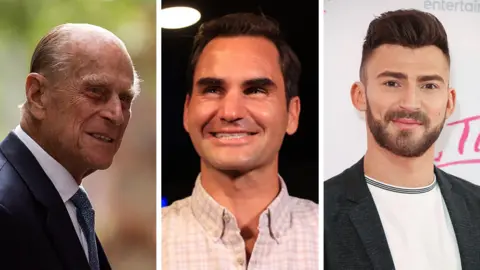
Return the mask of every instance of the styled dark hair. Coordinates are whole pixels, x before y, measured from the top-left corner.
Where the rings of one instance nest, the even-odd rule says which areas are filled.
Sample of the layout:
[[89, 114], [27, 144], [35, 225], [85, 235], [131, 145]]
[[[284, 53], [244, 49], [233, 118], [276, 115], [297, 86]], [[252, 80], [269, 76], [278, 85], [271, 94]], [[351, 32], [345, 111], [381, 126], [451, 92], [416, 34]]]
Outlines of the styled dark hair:
[[301, 65], [296, 55], [284, 39], [281, 33], [277, 22], [267, 17], [249, 13], [234, 13], [207, 22], [201, 25], [195, 37], [187, 75], [188, 85], [188, 94], [192, 93], [193, 76], [195, 68], [201, 53], [208, 43], [215, 38], [220, 37], [253, 36], [263, 37], [274, 43], [279, 53], [279, 61], [284, 79], [285, 85], [286, 98], [288, 103], [292, 97], [298, 96], [298, 84], [301, 72]]
[[441, 22], [432, 14], [413, 9], [400, 9], [402, 10], [391, 11], [383, 13], [372, 21], [369, 26], [367, 32], [363, 45], [362, 56], [360, 71], [360, 78], [364, 79], [364, 66], [375, 49], [385, 44], [395, 45], [399, 45], [413, 49], [432, 45], [438, 47], [443, 53], [450, 65], [450, 58], [447, 34]]

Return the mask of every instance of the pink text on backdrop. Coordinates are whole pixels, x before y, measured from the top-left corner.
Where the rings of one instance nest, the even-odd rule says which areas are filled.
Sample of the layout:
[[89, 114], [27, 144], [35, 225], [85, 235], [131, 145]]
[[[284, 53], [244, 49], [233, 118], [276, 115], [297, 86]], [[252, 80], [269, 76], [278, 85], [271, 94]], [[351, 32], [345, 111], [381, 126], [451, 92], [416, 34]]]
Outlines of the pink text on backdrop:
[[[465, 151], [476, 153], [480, 153], [480, 134], [474, 133], [470, 130], [472, 125], [480, 125], [480, 115], [468, 117], [457, 121], [455, 121], [447, 124], [447, 126], [457, 126], [463, 129], [460, 137], [457, 143], [457, 150], [456, 154], [452, 160], [445, 162], [444, 159], [443, 150], [438, 153], [435, 162], [437, 163], [437, 167], [446, 167], [455, 165], [470, 164], [480, 164], [480, 158], [476, 159], [469, 159], [463, 158]], [[474, 142], [472, 149], [466, 147], [466, 142]]]

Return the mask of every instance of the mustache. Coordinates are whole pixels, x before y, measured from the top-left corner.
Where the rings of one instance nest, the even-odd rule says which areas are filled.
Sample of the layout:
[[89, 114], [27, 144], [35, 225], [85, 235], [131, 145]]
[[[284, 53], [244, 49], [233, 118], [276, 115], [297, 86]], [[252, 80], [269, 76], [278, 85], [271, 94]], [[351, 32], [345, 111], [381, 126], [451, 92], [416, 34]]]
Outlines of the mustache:
[[393, 119], [403, 118], [407, 118], [412, 119], [421, 123], [425, 125], [428, 125], [430, 121], [428, 117], [423, 112], [417, 111], [413, 112], [409, 111], [390, 111], [386, 113], [385, 117], [385, 121], [388, 122], [395, 120]]

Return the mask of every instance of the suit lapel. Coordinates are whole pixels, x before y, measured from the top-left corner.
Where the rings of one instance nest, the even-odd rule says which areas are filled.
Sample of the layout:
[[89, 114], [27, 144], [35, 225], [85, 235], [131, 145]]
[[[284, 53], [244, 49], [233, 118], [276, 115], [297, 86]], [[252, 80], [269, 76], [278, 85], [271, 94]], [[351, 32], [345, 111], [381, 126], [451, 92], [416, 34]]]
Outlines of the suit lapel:
[[387, 241], [378, 212], [373, 199], [369, 191], [364, 178], [363, 157], [358, 163], [348, 170], [347, 181], [347, 199], [348, 199], [355, 204], [349, 213], [349, 217], [358, 233], [361, 240], [370, 259], [374, 269], [394, 269], [394, 265]]
[[90, 269], [90, 268], [83, 249], [75, 232], [70, 218], [66, 209], [57, 208], [59, 209], [50, 209], [48, 213], [46, 225], [51, 237], [52, 242], [59, 256], [67, 268], [74, 267], [71, 269]]
[[41, 203], [47, 210], [46, 225], [46, 229], [50, 239], [60, 259], [63, 263], [66, 269], [90, 269], [86, 257], [65, 206], [58, 192], [37, 161], [28, 149], [12, 131], [0, 145], [1, 150], [9, 161], [19, 174], [37, 201]]
[[460, 254], [462, 267], [463, 270], [475, 270], [480, 269], [480, 258], [478, 246], [480, 241], [478, 225], [473, 222], [464, 197], [457, 193], [455, 191], [446, 174], [437, 168], [435, 168], [435, 174], [448, 210], [455, 233]]
[[105, 270], [111, 270], [111, 266], [110, 265], [107, 257], [99, 240], [97, 236], [96, 239], [96, 240], [98, 252], [100, 267], [100, 269]]

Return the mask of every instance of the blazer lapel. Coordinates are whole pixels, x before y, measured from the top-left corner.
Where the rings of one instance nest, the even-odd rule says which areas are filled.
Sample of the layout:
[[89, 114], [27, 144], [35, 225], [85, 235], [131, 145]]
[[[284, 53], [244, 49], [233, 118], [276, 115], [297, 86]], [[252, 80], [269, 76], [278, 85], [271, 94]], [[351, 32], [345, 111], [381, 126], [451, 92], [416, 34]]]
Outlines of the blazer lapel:
[[350, 218], [354, 226], [358, 233], [361, 240], [370, 259], [374, 269], [382, 270], [387, 269], [395, 269], [394, 265], [382, 224], [375, 204], [364, 178], [363, 158], [349, 170], [347, 177], [347, 199], [356, 204], [349, 213]]
[[47, 210], [46, 225], [47, 232], [56, 251], [60, 259], [63, 263], [66, 269], [90, 269], [86, 257], [65, 206], [58, 192], [37, 161], [28, 149], [12, 131], [0, 145], [1, 150], [9, 161], [15, 168], [32, 193], [36, 200], [42, 204]]
[[475, 270], [480, 269], [480, 250], [477, 245], [480, 243], [479, 230], [478, 226], [472, 219], [466, 204], [464, 197], [457, 193], [455, 191], [446, 174], [437, 168], [435, 168], [436, 179], [439, 185], [446, 205], [448, 210], [455, 233], [460, 254], [462, 267], [463, 270]]

